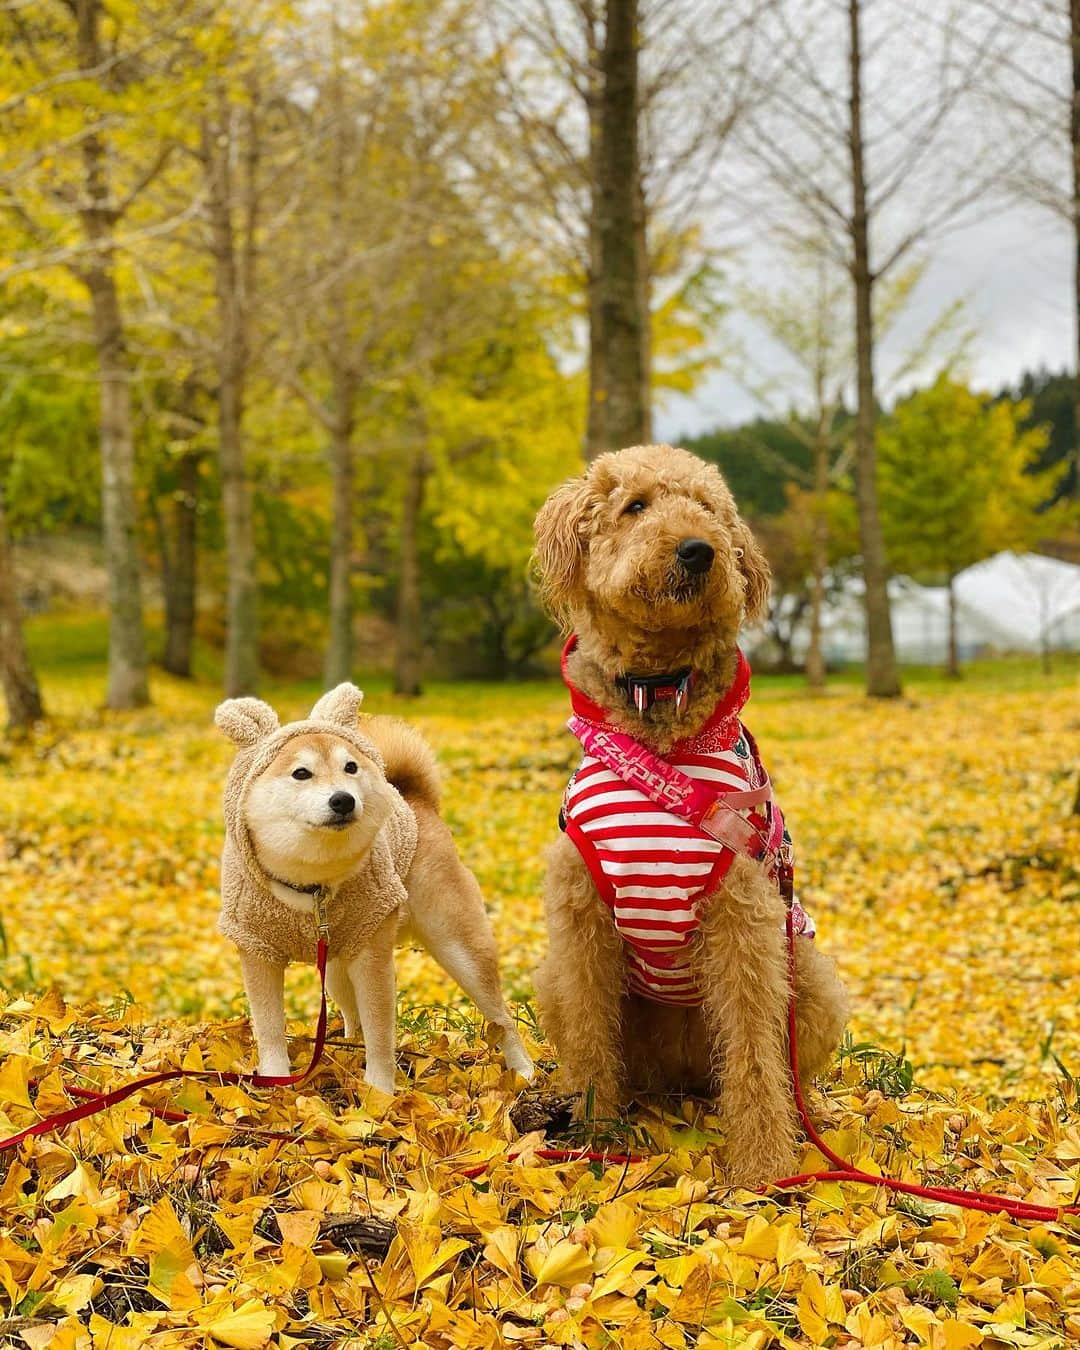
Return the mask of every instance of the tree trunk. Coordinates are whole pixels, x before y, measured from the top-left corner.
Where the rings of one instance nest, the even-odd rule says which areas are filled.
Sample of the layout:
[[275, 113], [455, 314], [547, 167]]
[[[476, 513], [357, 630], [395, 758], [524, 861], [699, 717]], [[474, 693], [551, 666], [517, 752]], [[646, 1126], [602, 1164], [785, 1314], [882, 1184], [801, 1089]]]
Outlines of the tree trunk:
[[648, 239], [648, 211], [641, 171], [639, 165], [635, 186], [635, 247], [637, 259], [638, 312], [641, 331], [639, 354], [639, 375], [642, 416], [641, 441], [650, 444], [653, 438], [652, 417], [653, 405], [651, 381], [652, 371], [651, 292], [651, 275]]
[[604, 377], [605, 440], [612, 449], [647, 441], [649, 434], [647, 383], [647, 317], [641, 310], [647, 286], [641, 275], [643, 230], [638, 141], [638, 103], [637, 0], [607, 0], [605, 38], [601, 61], [599, 180], [593, 200], [599, 215], [596, 225], [599, 258], [597, 310]]
[[331, 225], [335, 241], [334, 278], [328, 298], [332, 327], [329, 358], [334, 403], [331, 445], [332, 518], [329, 567], [329, 637], [324, 669], [327, 688], [352, 678], [353, 651], [352, 558], [355, 469], [352, 440], [354, 431], [355, 375], [349, 327], [350, 314], [348, 284], [349, 250], [353, 245], [344, 210], [349, 184], [351, 139], [355, 128], [345, 109], [340, 29], [335, 15], [331, 24], [333, 75], [330, 93], [333, 122], [331, 150]]
[[867, 627], [867, 694], [876, 697], [896, 697], [901, 691], [895, 658], [887, 583], [887, 570], [878, 503], [875, 433], [876, 407], [873, 368], [873, 275], [870, 264], [861, 100], [860, 0], [849, 0], [850, 48], [850, 116], [849, 135], [853, 197], [852, 235], [853, 245], [852, 276], [854, 285], [857, 370], [857, 412], [855, 426], [855, 480]]
[[[130, 379], [115, 272], [113, 237], [116, 214], [108, 179], [107, 149], [100, 136], [90, 135], [82, 142], [85, 200], [80, 213], [86, 237], [92, 248], [88, 260], [77, 273], [89, 291], [99, 372], [103, 532], [109, 616], [108, 678], [106, 704], [111, 709], [127, 709], [148, 704], [147, 659], [141, 598], [137, 529], [134, 440], [132, 429]], [[78, 57], [83, 69], [93, 69], [103, 61], [98, 34], [101, 0], [76, 0]]]
[[171, 546], [162, 549], [165, 608], [166, 642], [162, 663], [165, 670], [180, 677], [190, 678], [196, 606], [196, 545], [200, 455], [196, 452], [180, 456], [177, 467], [178, 481], [173, 497]]
[[1070, 18], [1072, 93], [1070, 117], [1070, 134], [1072, 169], [1072, 222], [1074, 241], [1073, 304], [1077, 367], [1074, 382], [1074, 436], [1072, 452], [1071, 485], [1073, 498], [1080, 501], [1080, 0], [1070, 0]]
[[955, 575], [950, 572], [947, 582], [948, 602], [948, 643], [946, 672], [949, 678], [958, 679], [961, 675], [958, 653], [957, 626], [957, 606], [955, 588]]
[[351, 588], [354, 490], [355, 469], [353, 457], [351, 417], [346, 414], [335, 421], [331, 447], [332, 495], [332, 524], [329, 572], [329, 641], [325, 665], [325, 679], [328, 689], [351, 678], [353, 658], [353, 617]]
[[419, 529], [429, 468], [423, 449], [415, 449], [409, 457], [401, 523], [400, 555], [394, 687], [396, 693], [415, 697], [421, 693], [422, 655], [422, 611], [420, 585]]
[[[235, 146], [235, 113], [220, 95], [218, 124], [203, 123], [204, 156], [208, 177], [208, 203], [215, 268], [215, 284], [219, 329], [218, 366], [219, 446], [227, 575], [226, 617], [225, 692], [231, 697], [253, 693], [257, 685], [258, 665], [257, 581], [251, 482], [248, 477], [243, 436], [244, 391], [247, 363], [247, 302], [249, 295], [247, 270], [240, 265], [233, 215], [232, 153]], [[253, 247], [251, 239], [245, 239], [245, 252]]]
[[590, 86], [588, 104], [589, 136], [589, 166], [591, 199], [588, 225], [589, 235], [589, 265], [587, 279], [587, 300], [589, 339], [588, 400], [585, 454], [590, 460], [612, 446], [608, 443], [606, 427], [607, 375], [605, 363], [601, 313], [601, 288], [602, 254], [600, 223], [602, 215], [601, 176], [601, 146], [602, 74], [599, 67], [600, 53], [595, 48], [595, 32], [590, 32]]
[[822, 412], [814, 447], [814, 482], [813, 505], [814, 516], [812, 524], [810, 606], [809, 623], [809, 641], [805, 664], [807, 682], [810, 689], [819, 692], [825, 688], [826, 675], [822, 643], [822, 624], [825, 596], [825, 578], [828, 565], [828, 521], [826, 513], [826, 497], [828, 490], [828, 425]]
[[9, 725], [13, 728], [26, 728], [45, 715], [39, 688], [25, 645], [14, 574], [14, 564], [7, 529], [3, 496], [0, 492], [0, 676], [7, 705]]

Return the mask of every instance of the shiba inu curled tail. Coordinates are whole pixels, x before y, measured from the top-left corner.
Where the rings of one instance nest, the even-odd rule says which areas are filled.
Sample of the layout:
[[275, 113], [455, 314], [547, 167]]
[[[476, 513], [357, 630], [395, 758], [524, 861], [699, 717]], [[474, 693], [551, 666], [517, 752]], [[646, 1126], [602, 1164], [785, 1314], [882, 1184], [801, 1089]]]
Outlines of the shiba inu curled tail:
[[508, 1066], [529, 1079], [534, 1069], [501, 993], [494, 939], [476, 880], [458, 857], [450, 832], [439, 815], [439, 773], [431, 750], [417, 731], [394, 718], [370, 717], [358, 722], [362, 691], [345, 682], [319, 699], [307, 719], [282, 726], [270, 705], [254, 698], [227, 699], [215, 712], [215, 722], [238, 747], [224, 793], [226, 838], [222, 861], [222, 904], [218, 927], [238, 947], [262, 1075], [289, 1074], [284, 1011], [284, 969], [290, 962], [315, 962], [314, 896], [324, 894], [329, 928], [328, 990], [343, 1013], [347, 1039], [363, 1031], [366, 1081], [386, 1093], [394, 1091], [395, 1001], [394, 949], [408, 935], [418, 940], [501, 1032], [500, 1044]]

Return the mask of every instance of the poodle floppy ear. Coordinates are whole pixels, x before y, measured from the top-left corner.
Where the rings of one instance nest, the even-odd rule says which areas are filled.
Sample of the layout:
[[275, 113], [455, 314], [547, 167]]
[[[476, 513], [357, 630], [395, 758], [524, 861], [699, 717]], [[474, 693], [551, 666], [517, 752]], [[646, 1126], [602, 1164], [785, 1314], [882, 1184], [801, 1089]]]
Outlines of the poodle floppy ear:
[[351, 728], [356, 728], [359, 710], [364, 696], [362, 691], [352, 683], [343, 682], [323, 695], [311, 709], [310, 719], [333, 723]]
[[279, 728], [279, 719], [274, 710], [266, 703], [253, 697], [227, 699], [215, 709], [214, 719], [216, 724], [238, 747], [251, 747]]
[[771, 571], [767, 560], [749, 527], [739, 518], [733, 533], [738, 559], [737, 564], [745, 580], [744, 617], [745, 622], [752, 622], [761, 617], [767, 612]]
[[532, 561], [543, 605], [560, 623], [566, 624], [567, 613], [578, 585], [587, 541], [586, 527], [596, 507], [596, 499], [586, 477], [577, 477], [564, 482], [548, 498], [537, 515], [534, 524], [536, 543]]

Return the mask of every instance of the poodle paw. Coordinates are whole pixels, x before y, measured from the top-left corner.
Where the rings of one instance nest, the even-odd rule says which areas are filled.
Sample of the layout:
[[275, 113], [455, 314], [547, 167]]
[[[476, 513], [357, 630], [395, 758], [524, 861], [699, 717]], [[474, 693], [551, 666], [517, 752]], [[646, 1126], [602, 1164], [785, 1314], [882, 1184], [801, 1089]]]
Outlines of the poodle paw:
[[622, 1103], [618, 1093], [610, 1090], [602, 1091], [598, 1090], [594, 1087], [579, 1093], [573, 1111], [573, 1118], [576, 1123], [588, 1125], [594, 1122], [598, 1124], [616, 1119], [620, 1113]]
[[766, 1152], [758, 1151], [750, 1153], [733, 1152], [727, 1161], [726, 1177], [730, 1187], [753, 1190], [765, 1189], [770, 1182], [792, 1174], [795, 1164], [794, 1150], [781, 1147]]

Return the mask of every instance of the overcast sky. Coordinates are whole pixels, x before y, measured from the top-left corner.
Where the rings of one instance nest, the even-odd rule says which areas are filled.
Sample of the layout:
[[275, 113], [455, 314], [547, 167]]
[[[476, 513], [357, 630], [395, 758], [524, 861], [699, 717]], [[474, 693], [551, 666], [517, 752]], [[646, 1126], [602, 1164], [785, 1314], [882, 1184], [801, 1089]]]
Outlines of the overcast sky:
[[[963, 328], [973, 333], [961, 373], [974, 387], [996, 390], [1042, 364], [1056, 370], [1075, 369], [1071, 241], [1065, 222], [1035, 207], [1003, 206], [1005, 191], [982, 195], [973, 208], [983, 216], [961, 230], [931, 237], [925, 275], [893, 329], [879, 340], [875, 365], [879, 398], [888, 405], [905, 389], [892, 377], [929, 327], [954, 301], [964, 300]], [[864, 72], [871, 195], [923, 126], [933, 126], [941, 34], [932, 21], [940, 13], [931, 5], [909, 24], [904, 0], [865, 6], [868, 64]], [[791, 106], [821, 107], [821, 125], [838, 127], [842, 138], [832, 145], [832, 195], [846, 209], [850, 189], [844, 181], [846, 98], [846, 7], [835, 0], [787, 0], [786, 13], [805, 26], [809, 66], [821, 92], [807, 96], [804, 78], [784, 64], [776, 74], [795, 92], [773, 120], [756, 122], [749, 130], [756, 143], [784, 142], [792, 163], [828, 162], [829, 141], [786, 114]], [[931, 153], [872, 227], [872, 264], [888, 254], [902, 234], [930, 217], [970, 174], [972, 181], [989, 165], [1006, 163], [1014, 143], [998, 116], [999, 101], [982, 106], [958, 100], [953, 117], [934, 133]], [[1006, 93], [1049, 100], [1045, 135], [1032, 123], [1025, 129], [1028, 146], [1008, 169], [1018, 193], [1033, 193], [1042, 176], [1059, 187], [1066, 182], [1067, 43], [1056, 29], [1050, 41], [1002, 25], [996, 7], [968, 4], [966, 22], [955, 31], [976, 42], [979, 21], [992, 26], [1007, 53]], [[768, 413], [736, 379], [731, 360], [688, 397], [670, 397], [657, 406], [657, 437], [675, 439]], [[767, 218], [750, 222], [751, 240], [725, 251], [723, 266], [733, 289], [761, 286], [769, 295], [793, 284], [790, 259], [767, 249]], [[792, 403], [804, 396], [798, 378], [785, 379], [785, 357], [748, 320], [732, 315], [726, 337], [743, 350], [742, 363], [792, 391]], [[1014, 20], [1031, 9], [1067, 25], [1067, 7], [1049, 10], [1034, 0], [1013, 0]], [[732, 201], [738, 199], [740, 163], [737, 133], [735, 147], [725, 149], [721, 166], [734, 164]], [[932, 361], [916, 373], [917, 384], [932, 379], [946, 352], [939, 346]], [[1035, 96], [1024, 69], [1042, 81]], [[821, 167], [815, 180], [829, 185], [829, 168]]]
[[[1065, 225], [1044, 214], [1013, 208], [943, 240], [933, 251], [929, 267], [902, 320], [878, 353], [877, 375], [889, 395], [889, 374], [917, 338], [954, 299], [965, 300], [965, 326], [975, 331], [964, 366], [964, 375], [974, 386], [993, 390], [1017, 380], [1024, 370], [1046, 365], [1053, 369], [1074, 368], [1070, 243]], [[656, 434], [664, 441], [700, 433], [719, 425], [733, 425], [766, 411], [738, 381], [720, 369], [690, 397], [669, 397], [657, 411]], [[782, 380], [786, 365], [780, 353], [752, 324], [733, 319], [732, 326], [752, 362]], [[776, 283], [764, 256], [745, 269], [752, 285], [756, 277], [766, 286]], [[935, 371], [926, 368], [921, 375], [931, 379]]]

